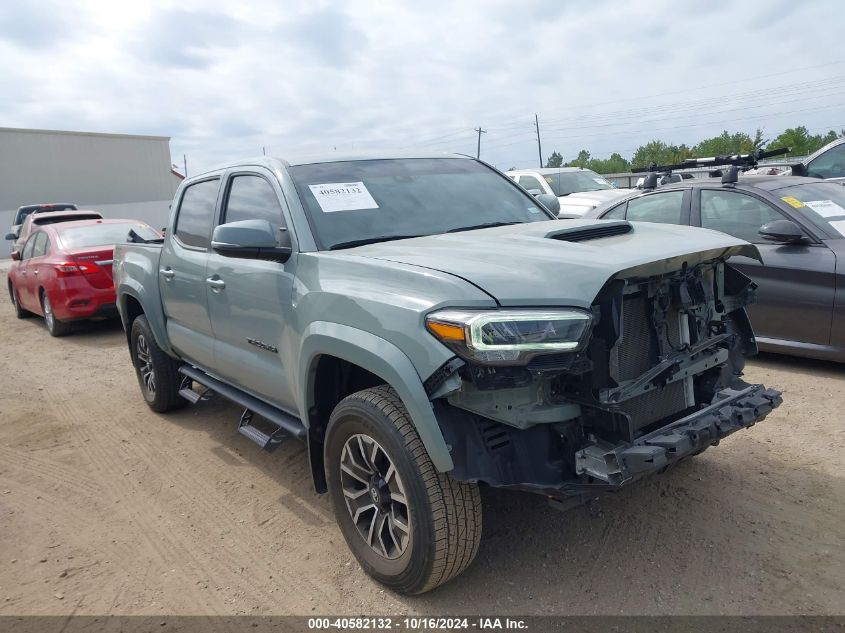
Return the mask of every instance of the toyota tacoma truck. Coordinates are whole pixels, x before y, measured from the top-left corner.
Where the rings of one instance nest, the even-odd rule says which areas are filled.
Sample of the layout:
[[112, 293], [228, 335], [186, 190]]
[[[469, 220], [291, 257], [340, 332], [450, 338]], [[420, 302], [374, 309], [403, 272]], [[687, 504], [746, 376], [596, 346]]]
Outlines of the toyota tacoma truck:
[[755, 247], [725, 234], [697, 228], [621, 221], [555, 220], [553, 198], [536, 197], [484, 162], [461, 156], [390, 155], [291, 161], [261, 157], [187, 178], [178, 188], [164, 239], [116, 246], [114, 271], [118, 305], [143, 397], [154, 411], [165, 412], [218, 394], [243, 408], [237, 429], [268, 452], [294, 438], [305, 442], [316, 492], [328, 493], [347, 544], [367, 574], [400, 593], [425, 593], [461, 573], [475, 557], [481, 534], [480, 485], [538, 493], [563, 510], [661, 471], [760, 421], [781, 402], [780, 392], [743, 381], [744, 357], [757, 351], [744, 306], [753, 299], [754, 284], [725, 262], [731, 256], [759, 257]]

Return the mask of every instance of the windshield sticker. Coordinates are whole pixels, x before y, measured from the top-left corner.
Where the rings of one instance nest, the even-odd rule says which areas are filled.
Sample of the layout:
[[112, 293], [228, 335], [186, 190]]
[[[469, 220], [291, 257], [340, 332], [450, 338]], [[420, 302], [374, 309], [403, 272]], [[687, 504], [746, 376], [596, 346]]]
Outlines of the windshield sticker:
[[803, 202], [794, 197], [790, 196], [782, 197], [782, 200], [791, 206], [795, 208], [801, 208], [805, 206]]
[[349, 183], [329, 183], [308, 185], [323, 212], [331, 212], [379, 208], [377, 204], [365, 186], [363, 182], [353, 182]]
[[829, 223], [831, 227], [832, 227], [842, 235], [845, 236], [845, 220], [841, 220], [837, 221], [830, 221]]
[[825, 218], [841, 216], [845, 216], [845, 209], [836, 203], [830, 200], [819, 200], [815, 201], [808, 201], [804, 203], [807, 207], [812, 208], [817, 214]]
[[551, 176], [545, 176], [545, 179], [547, 183], [552, 184], [553, 182], [553, 180]]

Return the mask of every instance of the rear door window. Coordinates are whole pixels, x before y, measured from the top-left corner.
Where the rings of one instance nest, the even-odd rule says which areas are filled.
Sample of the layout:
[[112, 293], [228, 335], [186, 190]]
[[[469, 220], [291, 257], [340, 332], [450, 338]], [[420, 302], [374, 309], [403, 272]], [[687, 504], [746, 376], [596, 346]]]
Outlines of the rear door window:
[[721, 190], [701, 190], [701, 227], [723, 232], [743, 240], [753, 243], [767, 243], [758, 233], [759, 229], [764, 225], [775, 220], [786, 219], [780, 212], [768, 204], [752, 196], [733, 191]]
[[219, 177], [189, 185], [184, 191], [178, 213], [175, 228], [175, 236], [185, 245], [198, 248], [208, 248], [219, 186]]
[[29, 259], [32, 255], [33, 249], [35, 244], [35, 240], [36, 236], [31, 236], [27, 241], [23, 249], [22, 256], [22, 260]]
[[538, 190], [542, 193], [545, 191], [542, 185], [538, 179], [533, 176], [524, 175], [519, 177], [519, 184], [527, 190]]
[[845, 142], [825, 152], [808, 164], [808, 176], [824, 178], [840, 178], [845, 177]]
[[627, 207], [626, 219], [630, 221], [637, 221], [676, 224], [682, 224], [682, 215], [684, 191], [679, 189], [673, 191], [651, 194], [629, 200]]

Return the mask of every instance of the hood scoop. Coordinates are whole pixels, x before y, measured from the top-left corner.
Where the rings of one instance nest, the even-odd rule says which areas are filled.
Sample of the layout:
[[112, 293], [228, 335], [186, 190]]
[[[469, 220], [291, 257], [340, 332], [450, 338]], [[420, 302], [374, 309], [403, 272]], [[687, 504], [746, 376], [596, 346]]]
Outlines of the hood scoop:
[[596, 224], [585, 226], [581, 226], [559, 229], [546, 234], [546, 238], [570, 242], [581, 242], [608, 237], [626, 234], [632, 231], [632, 227], [630, 223], [626, 221], [602, 221]]

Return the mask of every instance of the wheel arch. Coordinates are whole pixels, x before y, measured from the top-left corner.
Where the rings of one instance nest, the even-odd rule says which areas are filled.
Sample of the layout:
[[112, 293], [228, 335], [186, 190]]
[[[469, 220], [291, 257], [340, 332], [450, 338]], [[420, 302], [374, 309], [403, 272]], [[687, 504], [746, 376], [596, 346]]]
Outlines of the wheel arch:
[[133, 285], [122, 284], [117, 292], [117, 307], [128, 343], [132, 324], [137, 317], [141, 315], [146, 317], [158, 345], [168, 355], [175, 356], [170, 346], [166, 331], [160, 299], [150, 306], [150, 293], [135, 281]]
[[394, 389], [405, 407], [435, 467], [442, 472], [452, 470], [454, 466], [449, 451], [418, 373], [406, 355], [392, 343], [373, 334], [347, 326], [325, 322], [314, 322], [308, 327], [303, 336], [300, 354], [298, 397], [303, 420], [307, 421], [309, 460], [315, 487], [320, 492], [325, 492], [326, 486], [323, 453], [323, 439], [331, 410], [344, 397], [359, 390], [380, 384], [387, 384]]

